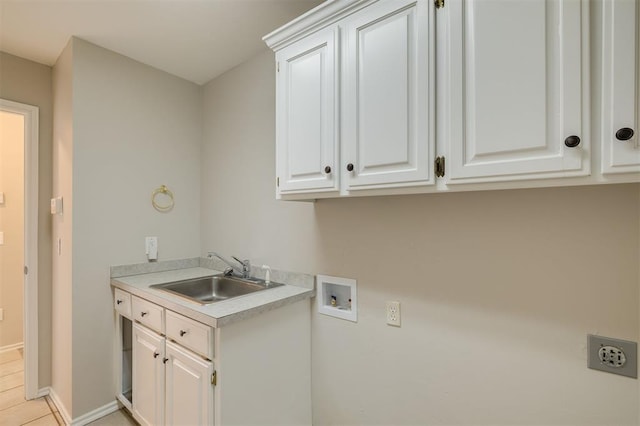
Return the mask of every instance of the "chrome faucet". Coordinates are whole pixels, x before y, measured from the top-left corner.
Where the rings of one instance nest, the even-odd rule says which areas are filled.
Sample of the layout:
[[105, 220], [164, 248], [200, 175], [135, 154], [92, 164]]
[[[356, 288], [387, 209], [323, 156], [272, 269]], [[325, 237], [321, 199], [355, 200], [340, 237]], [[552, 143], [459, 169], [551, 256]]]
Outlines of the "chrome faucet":
[[241, 260], [234, 256], [231, 257], [242, 266], [240, 267], [236, 266], [226, 259], [220, 255], [214, 252], [208, 252], [208, 257], [211, 258], [216, 257], [228, 265], [229, 267], [224, 270], [224, 276], [235, 276], [243, 278], [250, 278], [251, 266], [249, 259]]

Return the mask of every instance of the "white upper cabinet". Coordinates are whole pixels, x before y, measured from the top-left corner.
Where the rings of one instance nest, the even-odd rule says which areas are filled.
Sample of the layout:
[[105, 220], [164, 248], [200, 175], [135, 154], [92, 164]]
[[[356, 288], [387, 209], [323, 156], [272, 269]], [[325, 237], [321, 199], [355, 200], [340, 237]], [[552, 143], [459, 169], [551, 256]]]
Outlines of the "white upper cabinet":
[[439, 107], [440, 123], [439, 137], [448, 148], [446, 177], [448, 183], [484, 182], [587, 175], [590, 171], [588, 122], [583, 115], [589, 111], [585, 91], [588, 66], [584, 50], [589, 40], [587, 29], [588, 15], [588, 2], [577, 0], [530, 0], [524, 1], [502, 0], [446, 0], [445, 8], [438, 12], [445, 23], [440, 32], [439, 46], [445, 51], [438, 58], [440, 62], [438, 87], [444, 90]]
[[338, 131], [336, 124], [338, 108], [337, 79], [337, 27], [326, 29], [292, 44], [277, 53], [277, 137], [278, 143], [276, 148], [278, 183], [279, 193], [290, 193], [312, 191], [337, 191], [339, 182], [337, 177]]
[[[345, 195], [354, 190], [420, 186], [434, 183], [432, 162], [435, 149], [434, 78], [434, 10], [430, 0], [356, 1], [328, 2], [319, 7], [316, 18], [325, 28], [307, 30], [293, 21], [291, 33], [266, 42], [276, 49], [277, 73], [276, 139], [278, 195], [331, 192]], [[304, 37], [297, 33], [301, 29]]]
[[342, 145], [343, 149], [342, 171], [347, 190], [411, 186], [433, 183], [432, 163], [434, 148], [433, 105], [434, 94], [431, 83], [433, 79], [433, 39], [429, 16], [433, 9], [431, 2], [410, 0], [386, 0], [374, 4], [349, 17], [343, 24], [345, 41], [343, 91], [344, 112]]
[[328, 197], [397, 194], [629, 182], [640, 182], [640, 0], [329, 0], [263, 38], [278, 57], [276, 142], [280, 198], [293, 200]]
[[640, 32], [637, 27], [640, 22], [640, 6], [636, 0], [608, 0], [603, 2], [602, 84], [602, 173], [617, 173], [640, 172], [640, 138], [638, 134], [640, 119], [640, 63]]

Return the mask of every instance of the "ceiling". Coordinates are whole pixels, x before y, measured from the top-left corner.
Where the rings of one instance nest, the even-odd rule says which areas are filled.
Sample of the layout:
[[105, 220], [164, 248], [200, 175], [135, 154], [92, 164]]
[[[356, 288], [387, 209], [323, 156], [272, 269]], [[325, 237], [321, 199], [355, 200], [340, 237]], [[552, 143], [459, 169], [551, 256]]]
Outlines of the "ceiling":
[[266, 49], [261, 37], [319, 4], [321, 0], [0, 0], [0, 50], [13, 55], [52, 66], [72, 35], [195, 83], [203, 84]]

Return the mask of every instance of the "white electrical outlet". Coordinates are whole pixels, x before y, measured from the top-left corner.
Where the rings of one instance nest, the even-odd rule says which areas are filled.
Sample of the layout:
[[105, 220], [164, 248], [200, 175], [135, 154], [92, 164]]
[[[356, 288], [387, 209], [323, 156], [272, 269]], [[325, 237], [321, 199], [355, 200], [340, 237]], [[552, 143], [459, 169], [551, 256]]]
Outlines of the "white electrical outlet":
[[396, 301], [388, 301], [386, 305], [387, 323], [389, 325], [400, 327], [401, 323], [400, 302]]
[[623, 350], [615, 346], [610, 346], [606, 345], [608, 346], [603, 346], [599, 349], [598, 354], [600, 362], [614, 368], [618, 368], [623, 367], [626, 363], [626, 356]]
[[595, 335], [588, 335], [587, 346], [588, 357], [587, 366], [592, 369], [599, 370], [628, 377], [637, 378], [637, 343], [635, 342]]

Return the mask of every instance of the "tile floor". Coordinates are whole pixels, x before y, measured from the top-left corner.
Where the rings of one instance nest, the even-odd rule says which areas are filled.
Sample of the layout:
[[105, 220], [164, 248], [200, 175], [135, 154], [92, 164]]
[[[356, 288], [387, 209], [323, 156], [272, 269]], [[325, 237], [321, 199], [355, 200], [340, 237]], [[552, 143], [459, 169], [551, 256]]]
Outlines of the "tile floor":
[[28, 401], [24, 400], [24, 373], [23, 369], [24, 363], [22, 350], [11, 350], [0, 354], [0, 425], [28, 425], [33, 426], [37, 425], [56, 426], [65, 424], [57, 410], [48, 397]]
[[[0, 426], [16, 426], [20, 425], [39, 426], [57, 426], [65, 424], [56, 407], [48, 396], [28, 401], [24, 399], [24, 363], [22, 350], [11, 350], [0, 354]], [[95, 426], [133, 426], [138, 424], [123, 410], [119, 410], [89, 424]]]

